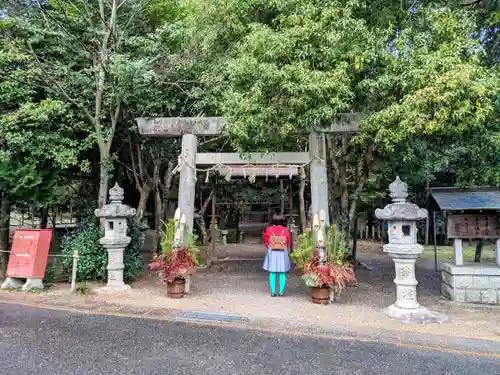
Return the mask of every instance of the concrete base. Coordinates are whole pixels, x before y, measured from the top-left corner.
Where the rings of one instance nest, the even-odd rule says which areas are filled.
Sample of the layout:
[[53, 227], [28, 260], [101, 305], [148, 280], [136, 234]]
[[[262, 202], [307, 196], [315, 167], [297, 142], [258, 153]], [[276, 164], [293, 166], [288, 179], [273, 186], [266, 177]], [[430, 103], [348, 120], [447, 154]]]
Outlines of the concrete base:
[[22, 290], [26, 291], [32, 289], [44, 289], [43, 279], [27, 279], [25, 283], [22, 287]]
[[23, 280], [25, 279], [7, 277], [2, 284], [0, 288], [3, 289], [22, 289], [23, 291], [27, 291], [31, 289], [44, 289], [43, 279], [27, 279], [24, 283]]
[[7, 277], [2, 284], [0, 288], [3, 289], [17, 289], [22, 288], [24, 284], [22, 280], [22, 279]]
[[384, 313], [391, 317], [399, 320], [404, 323], [411, 324], [419, 324], [438, 323], [442, 323], [448, 320], [448, 316], [429, 310], [424, 307], [420, 307], [416, 309], [402, 309], [394, 305], [390, 305], [386, 310], [385, 308]]
[[453, 301], [486, 304], [495, 304], [500, 305], [500, 267], [493, 264], [467, 263], [462, 266], [458, 266], [450, 263], [443, 263], [441, 267], [441, 293], [447, 298]]
[[108, 294], [124, 292], [131, 290], [130, 286], [126, 284], [122, 284], [124, 285], [113, 286], [107, 285], [103, 287], [99, 288], [96, 289], [95, 292], [101, 294]]

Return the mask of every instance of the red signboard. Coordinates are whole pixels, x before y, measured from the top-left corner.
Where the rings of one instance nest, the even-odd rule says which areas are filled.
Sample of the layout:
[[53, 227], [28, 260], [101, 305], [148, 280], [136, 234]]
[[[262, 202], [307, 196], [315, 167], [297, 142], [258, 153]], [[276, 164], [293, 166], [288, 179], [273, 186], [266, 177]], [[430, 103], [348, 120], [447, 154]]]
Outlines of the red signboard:
[[16, 229], [14, 235], [12, 246], [7, 269], [7, 276], [14, 278], [28, 278], [41, 279], [44, 277], [50, 245], [52, 237], [52, 229]]

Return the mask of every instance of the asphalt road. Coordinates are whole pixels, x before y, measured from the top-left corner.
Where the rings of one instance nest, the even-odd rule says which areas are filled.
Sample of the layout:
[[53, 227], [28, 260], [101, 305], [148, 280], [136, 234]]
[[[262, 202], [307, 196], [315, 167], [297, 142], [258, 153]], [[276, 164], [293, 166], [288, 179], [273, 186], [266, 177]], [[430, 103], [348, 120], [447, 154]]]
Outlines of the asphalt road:
[[400, 347], [386, 344], [286, 335], [274, 335], [254, 331], [183, 323], [87, 315], [0, 303], [0, 375], [21, 375], [97, 374], [101, 375], [126, 374], [196, 375], [219, 374], [223, 375], [342, 374], [351, 375], [360, 374], [379, 375], [444, 374], [491, 375], [500, 374], [500, 359], [489, 356]]

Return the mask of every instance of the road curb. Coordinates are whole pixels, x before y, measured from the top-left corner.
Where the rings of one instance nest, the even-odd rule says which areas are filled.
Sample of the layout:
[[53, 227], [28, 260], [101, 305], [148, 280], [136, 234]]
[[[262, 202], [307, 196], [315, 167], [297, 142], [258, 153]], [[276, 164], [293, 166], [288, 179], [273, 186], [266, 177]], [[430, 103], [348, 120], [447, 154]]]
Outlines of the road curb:
[[[103, 316], [176, 322], [186, 324], [196, 324], [206, 326], [216, 326], [237, 329], [248, 329], [270, 334], [277, 334], [307, 336], [325, 339], [365, 341], [366, 342], [378, 342], [398, 346], [419, 348], [425, 350], [451, 352], [476, 355], [491, 356], [500, 359], [500, 337], [488, 337], [476, 338], [415, 332], [410, 329], [406, 330], [395, 330], [378, 328], [374, 326], [333, 325], [313, 325], [309, 322], [305, 322], [283, 319], [271, 319], [241, 316], [233, 314], [215, 313], [179, 309], [151, 308], [141, 308], [110, 304], [105, 306], [55, 302], [47, 303], [16, 298], [3, 292], [0, 296], [0, 303], [11, 304], [34, 308], [42, 308], [50, 310], [65, 311], [86, 315]], [[200, 319], [198, 315], [208, 315], [216, 317], [212, 319]], [[232, 315], [232, 319], [226, 318]]]

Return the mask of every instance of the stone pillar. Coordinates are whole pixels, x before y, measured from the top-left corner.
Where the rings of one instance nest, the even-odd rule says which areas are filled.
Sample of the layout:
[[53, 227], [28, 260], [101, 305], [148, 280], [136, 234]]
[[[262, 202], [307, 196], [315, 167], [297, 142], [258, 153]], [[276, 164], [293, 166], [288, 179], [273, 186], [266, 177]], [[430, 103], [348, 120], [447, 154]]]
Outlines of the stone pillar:
[[500, 239], [496, 239], [496, 263], [499, 267], [500, 265]]
[[454, 261], [456, 266], [462, 266], [463, 264], [463, 243], [462, 239], [454, 239], [453, 244]]
[[182, 138], [181, 161], [178, 200], [178, 207], [185, 216], [186, 221], [185, 223], [187, 232], [191, 234], [193, 229], [194, 215], [195, 187], [196, 185], [196, 171], [192, 168], [196, 168], [197, 137], [192, 134], [184, 134]]
[[125, 284], [123, 278], [123, 273], [124, 267], [123, 258], [124, 250], [131, 240], [127, 235], [127, 218], [135, 215], [136, 210], [126, 205], [122, 204], [124, 192], [117, 184], [109, 190], [109, 195], [110, 203], [105, 205], [100, 209], [95, 210], [95, 215], [104, 219], [105, 231], [104, 237], [99, 241], [108, 252], [107, 279], [107, 285], [97, 290], [101, 292], [119, 292], [129, 290], [130, 286]]
[[395, 181], [389, 185], [390, 195], [394, 202], [381, 209], [377, 209], [374, 214], [378, 219], [388, 221], [388, 227], [389, 243], [383, 246], [384, 251], [393, 259], [395, 266], [396, 302], [384, 311], [390, 316], [401, 320], [407, 323], [433, 323], [447, 320], [446, 316], [431, 311], [419, 305], [417, 298], [417, 292], [416, 287], [418, 283], [415, 277], [415, 261], [423, 253], [424, 247], [417, 243], [417, 221], [427, 218], [427, 210], [419, 208], [417, 205], [407, 202], [407, 184], [403, 182], [397, 177]]
[[321, 141], [321, 135], [315, 132], [311, 132], [309, 136], [309, 147], [310, 157], [315, 159], [310, 164], [311, 196], [311, 211], [314, 213], [319, 213], [322, 209], [324, 213], [325, 226], [330, 226], [329, 216], [328, 197], [328, 187], [326, 163], [326, 152]]

